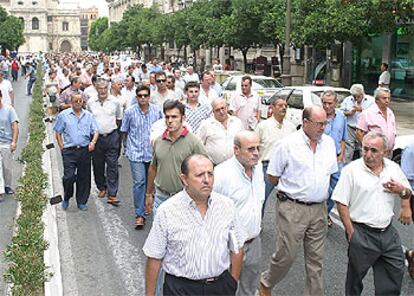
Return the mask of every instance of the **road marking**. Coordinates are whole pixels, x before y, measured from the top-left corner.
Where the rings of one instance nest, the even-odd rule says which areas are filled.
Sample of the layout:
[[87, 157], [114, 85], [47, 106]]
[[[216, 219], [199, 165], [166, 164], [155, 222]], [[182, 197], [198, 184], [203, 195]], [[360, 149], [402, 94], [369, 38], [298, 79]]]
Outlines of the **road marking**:
[[102, 222], [106, 239], [112, 252], [121, 275], [125, 289], [128, 291], [128, 295], [142, 295], [145, 288], [144, 282], [145, 276], [144, 266], [146, 262], [146, 258], [143, 258], [142, 253], [138, 248], [130, 243], [129, 233], [120, 217], [112, 211], [106, 211], [102, 201], [96, 196], [91, 196], [91, 199], [94, 200], [99, 218]]

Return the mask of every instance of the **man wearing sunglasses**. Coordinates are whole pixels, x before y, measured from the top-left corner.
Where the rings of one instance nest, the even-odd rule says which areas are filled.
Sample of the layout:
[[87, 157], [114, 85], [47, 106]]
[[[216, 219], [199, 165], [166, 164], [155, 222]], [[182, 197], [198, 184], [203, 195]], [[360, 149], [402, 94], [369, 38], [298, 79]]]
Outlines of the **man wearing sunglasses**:
[[158, 72], [156, 73], [155, 74], [155, 79], [157, 87], [157, 90], [151, 94], [151, 103], [155, 104], [161, 107], [163, 106], [163, 103], [167, 100], [175, 100], [174, 91], [171, 90], [167, 88], [167, 81], [166, 74], [163, 72]]
[[135, 212], [135, 228], [142, 228], [145, 223], [145, 196], [148, 170], [152, 157], [152, 147], [150, 143], [150, 129], [152, 124], [163, 117], [161, 109], [156, 105], [149, 103], [150, 95], [150, 87], [141, 84], [136, 91], [136, 98], [137, 104], [135, 104], [125, 112], [120, 131], [127, 137], [127, 148], [126, 155], [130, 162], [133, 185], [133, 193]]

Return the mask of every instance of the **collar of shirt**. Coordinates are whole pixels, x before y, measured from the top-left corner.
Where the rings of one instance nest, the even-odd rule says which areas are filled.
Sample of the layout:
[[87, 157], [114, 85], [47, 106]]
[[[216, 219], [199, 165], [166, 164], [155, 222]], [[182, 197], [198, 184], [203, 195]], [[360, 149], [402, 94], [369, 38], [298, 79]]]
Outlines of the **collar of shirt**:
[[[183, 193], [182, 197], [185, 203], [193, 207], [194, 209], [198, 210], [198, 209], [194, 200], [190, 196], [186, 190], [187, 189], [183, 189]], [[210, 206], [213, 198], [211, 194], [208, 199], [208, 206]]]
[[[383, 117], [385, 118], [385, 115], [384, 114], [380, 109], [376, 103], [375, 102], [372, 106], [373, 109], [374, 107], [375, 112], [379, 114]], [[387, 115], [388, 117], [390, 112], [388, 111], [390, 110], [387, 106]]]
[[249, 93], [251, 94], [247, 96], [242, 92], [240, 92], [240, 96], [246, 98], [247, 99], [254, 96], [253, 92]]
[[[311, 141], [310, 139], [306, 134], [302, 128], [300, 131], [302, 135], [302, 137], [305, 143], [308, 147], [311, 147], [311, 144], [310, 146]], [[317, 144], [320, 144], [322, 140], [323, 135], [317, 140]]]
[[252, 182], [253, 176], [255, 174], [256, 166], [253, 166], [252, 169], [252, 178], [249, 177], [246, 173], [245, 167], [240, 163], [236, 157], [237, 156], [233, 156], [232, 159], [236, 166], [237, 167], [239, 168], [242, 173], [243, 177], [249, 181], [250, 182]]
[[[186, 137], [189, 133], [188, 128], [187, 130], [186, 126], [183, 126], [183, 129], [179, 137]], [[162, 140], [170, 140], [168, 129], [166, 129], [162, 135]]]
[[[363, 169], [364, 169], [371, 174], [375, 176], [377, 176], [365, 163], [363, 159], [364, 158], [361, 158], [362, 162], [362, 165]], [[387, 169], [389, 165], [383, 160], [382, 163], [383, 167], [381, 172], [380, 175]]]
[[[85, 112], [84, 112], [83, 108], [81, 108], [80, 113], [79, 119], [80, 119], [84, 116]], [[70, 113], [71, 114], [72, 114], [76, 116], [77, 117], [75, 112], [74, 111], [72, 107]]]

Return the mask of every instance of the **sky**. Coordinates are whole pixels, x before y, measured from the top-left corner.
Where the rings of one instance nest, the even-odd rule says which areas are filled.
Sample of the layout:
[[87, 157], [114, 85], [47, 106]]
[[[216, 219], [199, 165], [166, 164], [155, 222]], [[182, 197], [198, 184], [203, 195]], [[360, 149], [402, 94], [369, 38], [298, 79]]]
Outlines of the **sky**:
[[108, 16], [108, 11], [107, 2], [104, 0], [62, 0], [59, 2], [64, 3], [75, 3], [73, 2], [79, 3], [80, 7], [83, 8], [88, 8], [94, 6], [98, 7], [99, 11], [99, 15], [100, 17], [104, 16]]

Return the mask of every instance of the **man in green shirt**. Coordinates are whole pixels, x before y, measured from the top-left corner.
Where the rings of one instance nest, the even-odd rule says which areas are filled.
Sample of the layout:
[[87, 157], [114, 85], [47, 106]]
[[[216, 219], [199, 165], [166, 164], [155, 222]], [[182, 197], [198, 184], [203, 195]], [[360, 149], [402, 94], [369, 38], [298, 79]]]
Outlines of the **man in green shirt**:
[[148, 180], [146, 196], [146, 209], [147, 213], [151, 213], [154, 206], [156, 210], [162, 202], [183, 189], [180, 177], [181, 165], [183, 160], [187, 157], [193, 154], [206, 154], [204, 147], [199, 139], [193, 134], [189, 132], [183, 124], [185, 117], [185, 107], [181, 102], [174, 100], [167, 100], [163, 106], [163, 110], [165, 117], [167, 128], [161, 136], [155, 140], [153, 152], [153, 158], [148, 171]]

